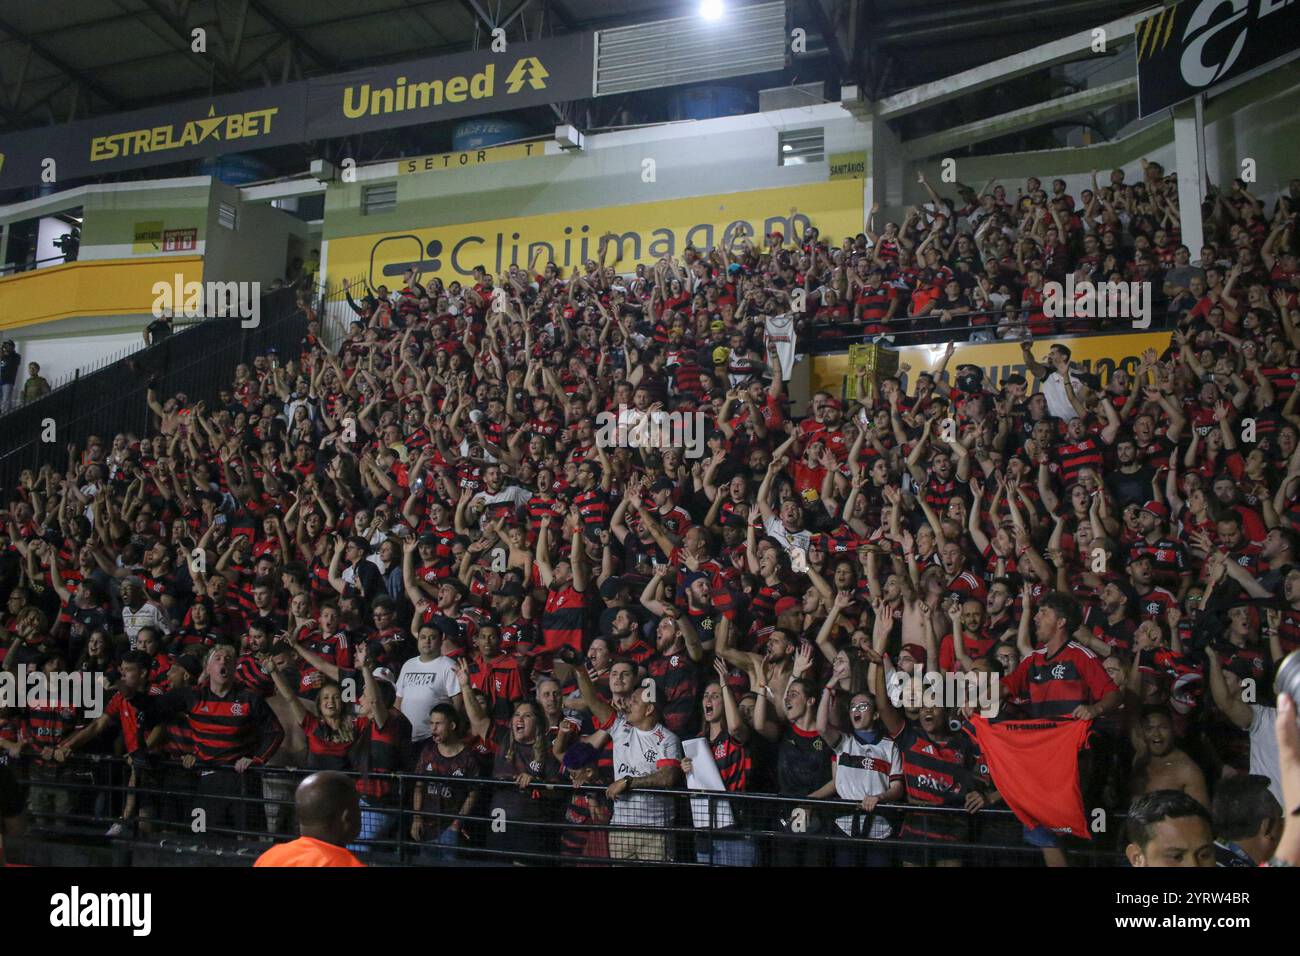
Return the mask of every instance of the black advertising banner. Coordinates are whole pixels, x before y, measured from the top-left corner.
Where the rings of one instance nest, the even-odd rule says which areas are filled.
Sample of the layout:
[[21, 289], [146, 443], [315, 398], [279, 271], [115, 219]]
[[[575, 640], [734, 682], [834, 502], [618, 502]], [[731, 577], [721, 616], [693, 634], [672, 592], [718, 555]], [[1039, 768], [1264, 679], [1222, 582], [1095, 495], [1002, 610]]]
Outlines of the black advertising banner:
[[0, 189], [48, 182], [46, 159], [53, 159], [55, 182], [304, 141], [305, 84], [298, 84], [244, 91], [126, 113], [113, 114], [69, 124], [27, 130], [0, 137]]
[[[238, 152], [590, 97], [593, 90], [594, 52], [592, 34], [580, 34], [509, 46], [499, 53], [487, 48], [467, 53], [374, 67], [344, 74], [194, 100], [0, 136], [0, 189], [56, 182]], [[53, 180], [45, 174], [47, 160], [54, 160]]]
[[1160, 12], [1137, 25], [1135, 46], [1138, 76], [1140, 117], [1146, 117], [1295, 51], [1300, 43], [1300, 0], [1185, 0]]
[[492, 113], [592, 96], [594, 59], [591, 34], [579, 34], [523, 44], [511, 44], [500, 53], [486, 49], [439, 58], [377, 66], [344, 74], [308, 80], [307, 129], [309, 139], [329, 138], [382, 129]]

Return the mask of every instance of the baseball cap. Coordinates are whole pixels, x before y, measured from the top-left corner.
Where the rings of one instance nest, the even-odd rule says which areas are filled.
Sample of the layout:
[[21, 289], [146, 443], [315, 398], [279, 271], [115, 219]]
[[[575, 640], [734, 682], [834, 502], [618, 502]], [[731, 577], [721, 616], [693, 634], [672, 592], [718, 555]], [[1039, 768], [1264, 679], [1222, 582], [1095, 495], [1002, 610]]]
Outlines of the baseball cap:
[[177, 665], [182, 667], [191, 677], [197, 678], [202, 670], [200, 661], [192, 655], [188, 654], [184, 654], [176, 658], [174, 662]]
[[562, 765], [565, 770], [578, 770], [583, 769], [595, 763], [599, 757], [599, 752], [589, 744], [580, 741], [571, 746], [566, 750], [562, 759]]
[[1169, 509], [1167, 505], [1162, 502], [1153, 500], [1148, 502], [1144, 505], [1142, 510], [1148, 512], [1162, 521], [1167, 520], [1169, 516]]
[[799, 603], [794, 597], [783, 597], [776, 602], [774, 610], [776, 615], [779, 616], [788, 611], [798, 609]]
[[664, 477], [658, 477], [650, 486], [651, 492], [660, 491], [671, 491], [675, 489], [676, 485], [670, 478]]
[[438, 543], [438, 538], [434, 535], [430, 533], [426, 533], [419, 536], [417, 544], [421, 546], [436, 547]]

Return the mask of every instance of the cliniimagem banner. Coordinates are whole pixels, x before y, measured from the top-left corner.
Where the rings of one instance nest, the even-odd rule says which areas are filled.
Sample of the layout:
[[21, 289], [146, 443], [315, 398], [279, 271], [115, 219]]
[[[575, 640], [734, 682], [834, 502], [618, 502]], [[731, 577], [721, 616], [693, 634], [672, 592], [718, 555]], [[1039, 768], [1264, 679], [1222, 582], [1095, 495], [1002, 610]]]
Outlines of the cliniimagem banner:
[[438, 276], [447, 282], [466, 279], [479, 264], [498, 276], [516, 264], [525, 269], [536, 256], [539, 269], [552, 260], [567, 272], [598, 255], [600, 236], [611, 232], [614, 237], [607, 264], [621, 254], [620, 272], [631, 271], [636, 264], [650, 264], [664, 255], [680, 257], [689, 244], [702, 251], [719, 245], [736, 246], [744, 237], [761, 246], [766, 235], [778, 231], [788, 240], [813, 224], [826, 236], [837, 240], [860, 232], [863, 225], [863, 192], [860, 180], [841, 180], [817, 184], [593, 209], [528, 217], [332, 239], [327, 242], [325, 269], [331, 276], [366, 277], [373, 286], [394, 285], [408, 268], [419, 268], [427, 277]]
[[[1051, 345], [1058, 342], [1070, 348], [1072, 362], [1086, 370], [1099, 376], [1103, 384], [1108, 383], [1115, 370], [1122, 368], [1131, 374], [1135, 372], [1143, 351], [1152, 347], [1162, 354], [1170, 345], [1170, 333], [1154, 333], [1043, 338], [1032, 343], [1031, 350], [1035, 360], [1043, 361]], [[959, 364], [970, 364], [984, 368], [986, 381], [997, 387], [1003, 379], [1012, 374], [1025, 375], [1036, 392], [1035, 379], [1027, 372], [1020, 343], [963, 344], [949, 363], [946, 375], [949, 380]], [[848, 353], [814, 356], [811, 373], [812, 391], [824, 390], [838, 397], [845, 395], [851, 370]], [[946, 343], [930, 345], [907, 346], [899, 348], [900, 373], [909, 387], [919, 371], [933, 372], [941, 362]], [[900, 371], [903, 364], [910, 366], [908, 374]]]
[[591, 34], [578, 34], [509, 46], [499, 53], [486, 48], [462, 54], [386, 65], [269, 88], [261, 88], [0, 136], [0, 189], [73, 179], [199, 158], [515, 109], [592, 96], [593, 42]]

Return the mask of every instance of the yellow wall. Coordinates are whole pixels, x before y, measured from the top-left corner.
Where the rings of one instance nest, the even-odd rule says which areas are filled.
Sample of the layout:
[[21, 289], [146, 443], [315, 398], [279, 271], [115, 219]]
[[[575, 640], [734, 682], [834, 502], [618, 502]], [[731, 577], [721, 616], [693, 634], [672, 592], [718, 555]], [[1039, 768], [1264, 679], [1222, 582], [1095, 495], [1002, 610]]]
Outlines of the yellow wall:
[[[1065, 337], [1038, 340], [1032, 344], [1032, 355], [1041, 362], [1051, 345], [1058, 342], [1070, 348], [1072, 361], [1099, 375], [1104, 385], [1116, 368], [1125, 368], [1131, 375], [1136, 369], [1140, 355], [1147, 347], [1162, 352], [1170, 345], [1170, 333], [1164, 332], [1105, 336]], [[1027, 375], [1019, 343], [960, 344], [948, 366], [950, 378], [959, 363], [983, 367], [987, 381], [996, 386], [1009, 374], [1025, 374], [1033, 388], [1032, 377]], [[843, 395], [849, 368], [849, 355], [844, 352], [813, 357], [810, 384], [813, 391], [824, 390], [836, 396]], [[913, 376], [921, 371], [933, 371], [942, 359], [946, 343], [898, 348], [900, 364], [909, 364]]]
[[425, 277], [439, 276], [446, 282], [465, 279], [477, 264], [498, 275], [514, 264], [526, 268], [531, 251], [540, 250], [539, 270], [551, 258], [567, 272], [589, 258], [596, 258], [600, 237], [608, 231], [622, 236], [624, 257], [618, 268], [625, 273], [639, 263], [650, 264], [666, 254], [680, 257], [689, 242], [702, 252], [740, 234], [762, 247], [766, 231], [782, 231], [788, 243], [792, 233], [787, 221], [803, 215], [825, 235], [838, 238], [861, 232], [863, 219], [862, 180], [843, 180], [824, 183], [574, 211], [564, 213], [385, 232], [329, 240], [327, 254], [329, 275], [368, 278], [372, 285], [400, 286], [403, 271], [411, 264], [422, 263]]
[[74, 317], [151, 314], [156, 296], [152, 288], [156, 282], [174, 283], [178, 274], [184, 282], [203, 281], [203, 258], [198, 256], [77, 261], [0, 278], [0, 329], [11, 329]]

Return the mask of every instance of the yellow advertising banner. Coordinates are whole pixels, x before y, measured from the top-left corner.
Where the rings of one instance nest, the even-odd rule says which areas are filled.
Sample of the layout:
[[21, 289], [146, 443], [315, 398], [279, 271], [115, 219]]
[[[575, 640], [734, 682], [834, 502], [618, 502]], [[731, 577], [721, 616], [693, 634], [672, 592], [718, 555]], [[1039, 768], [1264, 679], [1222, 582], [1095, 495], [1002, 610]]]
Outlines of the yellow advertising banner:
[[447, 282], [468, 278], [478, 264], [497, 275], [515, 264], [525, 269], [535, 255], [538, 269], [551, 260], [566, 271], [598, 255], [600, 237], [608, 232], [615, 236], [607, 263], [620, 256], [619, 271], [630, 271], [638, 264], [651, 264], [662, 256], [680, 256], [689, 244], [702, 251], [715, 246], [737, 247], [744, 237], [761, 246], [767, 233], [780, 232], [788, 241], [812, 224], [833, 241], [860, 232], [863, 224], [863, 192], [859, 181], [845, 180], [792, 187], [599, 208], [505, 220], [476, 222], [391, 233], [379, 233], [328, 240], [323, 253], [328, 276], [366, 276], [372, 285], [394, 285], [408, 268], [419, 268], [427, 278], [435, 275]]
[[480, 149], [427, 155], [397, 160], [399, 175], [419, 174], [449, 169], [467, 168], [490, 163], [539, 157], [545, 155], [545, 145], [543, 141], [490, 147]]
[[[1043, 360], [1052, 344], [1060, 343], [1070, 348], [1072, 362], [1099, 377], [1104, 385], [1118, 367], [1135, 373], [1142, 352], [1148, 348], [1163, 352], [1170, 344], [1170, 333], [1156, 333], [1064, 337], [1038, 339], [1032, 345], [1032, 355], [1039, 361]], [[949, 363], [944, 380], [951, 378], [959, 364], [971, 364], [984, 369], [986, 381], [997, 387], [1005, 377], [1014, 374], [1026, 375], [1034, 389], [1034, 379], [1027, 373], [1019, 342], [1017, 343], [961, 344]], [[849, 352], [815, 356], [812, 361], [810, 386], [813, 392], [823, 390], [840, 397], [853, 397], [855, 369]], [[906, 346], [897, 349], [901, 375], [935, 371], [942, 359], [947, 343]], [[908, 373], [901, 370], [904, 365], [908, 366]]]

